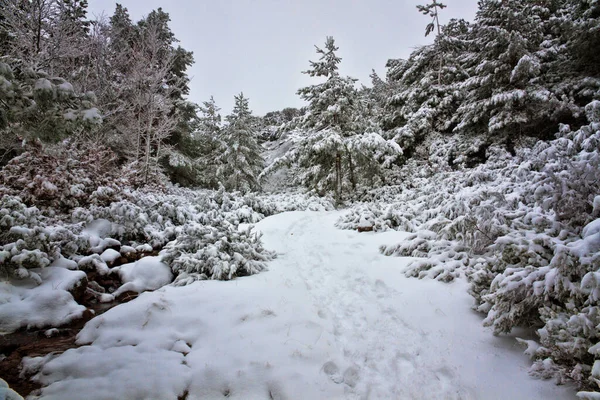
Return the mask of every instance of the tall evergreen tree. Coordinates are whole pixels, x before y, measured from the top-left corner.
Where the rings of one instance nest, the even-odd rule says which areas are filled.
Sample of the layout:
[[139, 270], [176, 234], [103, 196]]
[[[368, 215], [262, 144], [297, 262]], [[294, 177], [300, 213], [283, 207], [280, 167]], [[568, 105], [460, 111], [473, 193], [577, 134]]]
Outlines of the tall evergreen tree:
[[[433, 29], [437, 29], [437, 33], [438, 39], [441, 35], [441, 26], [439, 20], [439, 11], [446, 8], [446, 4], [438, 3], [437, 0], [433, 0], [431, 3], [424, 5], [417, 5], [417, 9], [423, 14], [428, 16], [432, 18], [432, 21], [427, 25], [426, 29], [425, 36], [427, 36], [435, 30]], [[438, 85], [441, 84], [443, 58], [440, 53], [438, 56], [439, 60], [438, 79]]]
[[342, 59], [335, 54], [339, 49], [335, 44], [334, 37], [327, 37], [324, 49], [315, 46], [320, 57], [318, 61], [310, 61], [311, 69], [302, 72], [312, 77], [320, 77], [325, 78], [324, 82], [303, 88], [298, 91], [299, 96], [309, 103], [306, 114], [302, 117], [300, 127], [308, 131], [308, 136], [302, 146], [299, 161], [300, 166], [307, 168], [307, 173], [303, 179], [311, 186], [318, 186], [322, 189], [333, 189], [337, 203], [341, 203], [343, 176], [345, 163], [350, 174], [351, 186], [356, 187], [356, 179], [354, 175], [354, 162], [351, 155], [348, 151], [345, 139], [355, 134], [354, 117], [354, 112], [357, 105], [357, 92], [354, 85], [357, 80], [353, 78], [341, 76], [337, 68]]
[[[387, 135], [395, 140], [405, 151], [405, 157], [410, 157], [418, 146], [433, 134], [451, 134], [453, 127], [453, 117], [464, 96], [463, 84], [468, 75], [464, 65], [465, 59], [469, 59], [470, 25], [463, 20], [451, 20], [442, 29], [442, 33], [433, 44], [416, 49], [407, 60], [389, 60], [385, 90], [380, 89], [385, 95], [379, 102], [383, 102], [380, 120], [381, 126], [388, 131]], [[443, 79], [441, 84], [437, 84], [439, 76], [439, 58], [442, 54], [444, 61], [442, 68]]]
[[383, 139], [377, 126], [369, 119], [371, 106], [367, 97], [359, 95], [354, 86], [356, 79], [339, 75], [338, 67], [341, 60], [336, 54], [337, 49], [333, 37], [327, 37], [324, 49], [315, 47], [321, 58], [317, 61], [310, 61], [311, 69], [303, 72], [311, 76], [325, 78], [323, 82], [300, 89], [297, 93], [309, 103], [304, 114], [294, 119], [290, 125], [301, 130], [302, 135], [295, 148], [284, 156], [274, 161], [264, 173], [268, 173], [280, 167], [295, 163], [298, 174], [298, 181], [322, 194], [333, 190], [338, 206], [342, 201], [342, 193], [353, 192], [362, 181], [369, 184], [376, 178], [381, 179], [381, 166], [389, 166], [402, 151], [397, 145]]
[[198, 180], [203, 186], [215, 189], [218, 187], [218, 180], [217, 171], [220, 154], [224, 149], [224, 144], [220, 141], [222, 126], [221, 116], [219, 113], [220, 109], [217, 105], [212, 95], [210, 100], [204, 102], [198, 109], [199, 113], [197, 130], [193, 133], [193, 139], [197, 147], [197, 153], [195, 157], [195, 162], [199, 177]]
[[[75, 82], [71, 83], [72, 69], [61, 66], [65, 55], [80, 56], [78, 44], [85, 40], [85, 1], [77, 2], [70, 9], [74, 14], [68, 14], [66, 5], [72, 2], [65, 0], [48, 0], [30, 1], [8, 0], [0, 8], [0, 39], [3, 52], [0, 58], [0, 120], [0, 163], [6, 162], [8, 157], [16, 155], [22, 149], [20, 143], [35, 140], [44, 143], [56, 142], [74, 135], [80, 135], [94, 130], [102, 119], [98, 110], [94, 106], [94, 97], [90, 94], [82, 94]], [[59, 45], [64, 38], [70, 38], [73, 43], [67, 43], [58, 53]], [[79, 58], [78, 65], [83, 66], [85, 61]]]
[[458, 122], [457, 131], [478, 133], [485, 132], [496, 135], [514, 134], [520, 132], [528, 133], [539, 128], [539, 118], [547, 118], [548, 102], [556, 102], [552, 95], [540, 85], [540, 60], [536, 53], [544, 39], [543, 27], [550, 14], [546, 4], [550, 1], [528, 2], [513, 0], [498, 1], [492, 0], [485, 0], [480, 3], [472, 33], [471, 52], [474, 56], [467, 67], [470, 77], [465, 83], [466, 97], [457, 112]]
[[261, 149], [257, 141], [257, 135], [252, 122], [252, 113], [249, 108], [248, 99], [244, 97], [243, 92], [235, 97], [235, 105], [232, 112], [227, 118], [228, 125], [221, 131], [220, 140], [223, 145], [223, 153], [219, 156], [220, 165], [217, 172], [219, 178], [227, 190], [248, 191], [261, 189], [257, 178], [264, 167], [264, 161], [261, 155]]

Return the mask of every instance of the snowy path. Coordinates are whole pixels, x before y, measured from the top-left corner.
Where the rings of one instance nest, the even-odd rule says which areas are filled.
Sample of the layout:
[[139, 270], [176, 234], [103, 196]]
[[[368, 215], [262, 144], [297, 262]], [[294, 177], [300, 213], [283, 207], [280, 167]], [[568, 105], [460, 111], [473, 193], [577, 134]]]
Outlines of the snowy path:
[[527, 373], [528, 362], [511, 339], [495, 337], [481, 326], [481, 318], [470, 310], [471, 301], [463, 281], [450, 284], [406, 278], [399, 272], [406, 260], [380, 256], [378, 245], [400, 241], [405, 234], [397, 232], [374, 234], [337, 230], [333, 225], [340, 213], [334, 212], [321, 213], [293, 212], [266, 218], [256, 227], [264, 233], [265, 246], [280, 253], [268, 272], [230, 282], [201, 282], [182, 288], [168, 287], [113, 309], [88, 323], [80, 335], [80, 340], [91, 345], [71, 350], [45, 364], [41, 376], [47, 386], [42, 398], [71, 399], [85, 399], [130, 398], [174, 399], [186, 392], [189, 399], [570, 399], [575, 397], [569, 389], [530, 378]]

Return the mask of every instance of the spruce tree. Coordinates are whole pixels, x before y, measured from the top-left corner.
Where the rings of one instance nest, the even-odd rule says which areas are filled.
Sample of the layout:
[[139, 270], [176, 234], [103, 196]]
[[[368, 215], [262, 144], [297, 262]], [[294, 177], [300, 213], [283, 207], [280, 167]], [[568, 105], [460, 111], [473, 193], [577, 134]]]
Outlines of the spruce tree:
[[235, 105], [232, 112], [227, 118], [228, 125], [221, 131], [220, 140], [223, 145], [223, 151], [219, 158], [219, 167], [217, 171], [217, 175], [226, 189], [246, 192], [260, 189], [258, 177], [264, 166], [264, 161], [261, 155], [261, 150], [256, 137], [257, 133], [254, 128], [252, 118], [252, 113], [249, 108], [248, 99], [241, 93], [235, 97]]
[[308, 131], [300, 153], [299, 165], [308, 169], [305, 179], [310, 186], [326, 184], [325, 188], [334, 190], [336, 202], [341, 204], [343, 179], [347, 169], [352, 187], [356, 188], [356, 181], [354, 161], [351, 154], [348, 150], [346, 139], [356, 134], [354, 123], [354, 117], [357, 99], [357, 92], [354, 86], [356, 79], [339, 75], [338, 67], [342, 59], [336, 55], [337, 48], [333, 37], [327, 37], [324, 49], [315, 46], [320, 57], [319, 61], [310, 61], [311, 69], [303, 72], [313, 77], [322, 77], [327, 79], [322, 83], [299, 89], [298, 94], [309, 103], [307, 113], [302, 117], [300, 127]]
[[326, 79], [320, 83], [300, 89], [298, 93], [303, 99], [309, 102], [304, 114], [295, 118], [288, 126], [300, 130], [300, 136], [293, 149], [283, 156], [277, 159], [265, 170], [264, 175], [281, 167], [295, 164], [296, 180], [323, 195], [333, 191], [337, 205], [341, 205], [344, 192], [354, 193], [360, 184], [372, 185], [375, 179], [382, 180], [382, 167], [390, 167], [402, 150], [394, 143], [383, 138], [372, 114], [373, 105], [370, 99], [356, 90], [354, 86], [356, 79], [339, 75], [338, 66], [342, 59], [335, 54], [338, 49], [332, 37], [327, 37], [324, 49], [315, 47], [320, 57], [319, 61], [310, 61], [311, 69], [303, 72], [311, 76]]
[[198, 180], [203, 186], [215, 189], [218, 187], [218, 179], [217, 175], [218, 161], [221, 151], [224, 150], [224, 146], [220, 139], [222, 127], [221, 126], [221, 116], [219, 113], [220, 109], [217, 105], [212, 95], [210, 100], [203, 102], [203, 105], [198, 107], [199, 114], [197, 131], [193, 134], [193, 139], [197, 147], [198, 153], [195, 160], [196, 167], [199, 176]]
[[458, 121], [456, 131], [467, 133], [488, 133], [496, 136], [509, 134], [516, 135], [522, 132], [526, 134], [538, 131], [538, 122], [548, 118], [548, 104], [556, 101], [540, 84], [540, 60], [537, 53], [544, 38], [543, 26], [545, 21], [550, 15], [542, 0], [539, 5], [515, 0], [496, 1], [488, 0], [481, 1], [472, 32], [471, 52], [473, 56], [466, 67], [470, 77], [463, 86], [466, 90], [466, 99], [457, 111]]
[[[439, 20], [439, 10], [444, 9], [446, 5], [439, 3], [435, 0], [430, 3], [425, 5], [417, 5], [417, 9], [423, 14], [428, 16], [432, 18], [432, 21], [427, 25], [426, 29], [425, 36], [427, 36], [435, 30], [433, 29], [437, 29], [437, 36], [440, 37], [442, 32], [441, 31], [441, 26]], [[439, 59], [438, 80], [438, 85], [441, 84], [442, 68], [443, 63], [443, 59], [441, 55], [438, 55]]]
[[[387, 132], [388, 137], [393, 138], [405, 151], [405, 156], [410, 157], [418, 146], [433, 134], [452, 134], [454, 115], [464, 96], [463, 83], [468, 78], [464, 59], [471, 58], [468, 47], [470, 43], [470, 24], [462, 20], [453, 20], [442, 28], [442, 33], [433, 44], [416, 49], [407, 60], [389, 60], [385, 90], [379, 89], [386, 96], [379, 100], [383, 109], [380, 113], [380, 124]], [[441, 84], [435, 84], [439, 79], [439, 56], [443, 56], [444, 62], [442, 69], [443, 79]]]

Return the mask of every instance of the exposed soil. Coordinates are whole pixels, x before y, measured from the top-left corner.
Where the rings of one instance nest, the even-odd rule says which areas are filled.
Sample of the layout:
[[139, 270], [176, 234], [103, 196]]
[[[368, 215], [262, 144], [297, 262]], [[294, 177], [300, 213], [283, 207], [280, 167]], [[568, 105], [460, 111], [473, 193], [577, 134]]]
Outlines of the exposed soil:
[[[93, 271], [86, 271], [87, 277], [86, 285], [81, 288], [75, 288], [72, 294], [75, 300], [87, 308], [81, 318], [70, 323], [56, 328], [49, 337], [45, 334], [51, 327], [33, 330], [21, 329], [12, 333], [0, 336], [0, 351], [5, 357], [0, 360], [0, 377], [5, 380], [14, 391], [25, 397], [40, 389], [41, 385], [31, 379], [31, 375], [23, 374], [21, 364], [24, 357], [37, 357], [52, 354], [58, 355], [69, 349], [80, 347], [75, 343], [77, 335], [89, 320], [120, 304], [133, 300], [137, 297], [138, 293], [129, 291], [123, 293], [110, 303], [100, 303], [94, 293], [100, 290], [110, 294], [122, 284], [118, 274], [100, 275]], [[128, 263], [149, 255], [157, 255], [157, 251], [143, 252], [119, 258], [111, 267]]]

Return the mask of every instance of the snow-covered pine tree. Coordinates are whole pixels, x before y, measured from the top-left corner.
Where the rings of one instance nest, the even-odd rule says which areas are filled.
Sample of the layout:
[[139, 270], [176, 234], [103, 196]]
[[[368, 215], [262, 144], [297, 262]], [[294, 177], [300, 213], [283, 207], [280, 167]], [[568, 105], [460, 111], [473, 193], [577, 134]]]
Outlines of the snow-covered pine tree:
[[113, 16], [108, 20], [94, 21], [90, 34], [89, 63], [84, 69], [81, 83], [89, 90], [94, 90], [105, 118], [102, 130], [97, 136], [88, 139], [108, 144], [123, 160], [140, 162], [143, 170], [149, 170], [150, 160], [153, 168], [160, 166], [165, 168], [173, 180], [183, 184], [195, 184], [190, 167], [190, 159], [194, 157], [194, 147], [191, 138], [196, 116], [196, 105], [183, 98], [189, 91], [189, 79], [185, 71], [193, 62], [192, 54], [177, 45], [177, 40], [169, 27], [169, 15], [161, 9], [154, 10], [137, 23], [133, 23], [126, 8], [118, 4]]
[[223, 144], [223, 151], [219, 158], [219, 166], [216, 174], [226, 189], [246, 192], [260, 189], [258, 177], [264, 166], [264, 161], [261, 155], [261, 149], [258, 143], [252, 120], [252, 113], [249, 108], [248, 99], [241, 93], [235, 97], [235, 104], [232, 112], [227, 118], [228, 125], [221, 131], [220, 140]]
[[[433, 0], [431, 3], [424, 5], [417, 5], [418, 11], [427, 16], [431, 17], [432, 21], [427, 25], [425, 35], [426, 37], [436, 29], [438, 38], [441, 34], [441, 26], [439, 20], [439, 11], [447, 7], [445, 4], [437, 2], [437, 0]], [[439, 62], [438, 77], [438, 85], [441, 85], [442, 73], [443, 57], [438, 53]]]
[[549, 115], [548, 106], [554, 102], [553, 96], [540, 85], [540, 61], [537, 52], [544, 38], [544, 24], [551, 14], [548, 8], [550, 1], [526, 2], [515, 0], [498, 1], [494, 0], [481, 1], [472, 32], [471, 54], [474, 55], [465, 67], [468, 71], [470, 78], [465, 81], [466, 98], [458, 109], [456, 131], [476, 134], [485, 132], [497, 137], [502, 135], [539, 134], [540, 120], [545, 121]]
[[[442, 29], [442, 33], [433, 44], [419, 48], [413, 52], [407, 60], [389, 60], [387, 64], [386, 87], [379, 124], [387, 131], [386, 137], [393, 138], [405, 152], [405, 159], [415, 154], [426, 156], [428, 139], [440, 134], [450, 134], [452, 130], [452, 118], [465, 95], [461, 85], [468, 76], [463, 66], [465, 58], [469, 58], [469, 24], [463, 20], [452, 19]], [[437, 84], [439, 77], [439, 57], [443, 57], [441, 84]]]
[[[193, 147], [188, 146], [194, 129], [195, 121], [197, 117], [197, 105], [187, 100], [184, 96], [189, 95], [189, 84], [190, 80], [186, 72], [187, 68], [194, 63], [193, 54], [178, 45], [179, 41], [169, 27], [170, 15], [159, 8], [154, 10], [144, 19], [138, 22], [138, 28], [143, 31], [146, 25], [152, 25], [158, 27], [158, 37], [163, 45], [162, 58], [169, 67], [165, 77], [170, 105], [169, 115], [174, 122], [174, 126], [165, 138], [164, 144], [167, 156], [176, 153], [188, 158], [193, 156]], [[180, 170], [177, 166], [165, 161], [172, 157], [164, 157], [162, 165], [171, 176], [173, 180], [178, 180]]]
[[303, 72], [313, 77], [320, 77], [325, 78], [324, 82], [302, 88], [297, 92], [301, 98], [309, 103], [307, 113], [302, 117], [300, 127], [307, 130], [305, 139], [301, 145], [298, 154], [298, 164], [308, 170], [303, 180], [311, 186], [321, 186], [321, 189], [334, 190], [336, 202], [341, 204], [343, 181], [346, 169], [348, 171], [351, 185], [356, 187], [356, 179], [354, 173], [354, 164], [351, 154], [347, 152], [346, 139], [356, 133], [354, 127], [354, 111], [356, 106], [357, 94], [354, 84], [357, 79], [340, 76], [338, 69], [341, 58], [336, 55], [337, 48], [333, 37], [327, 37], [324, 49], [315, 46], [320, 57], [319, 61], [310, 61], [311, 69]]
[[73, 135], [80, 135], [84, 132], [94, 130], [102, 121], [100, 113], [94, 106], [93, 96], [77, 93], [70, 83], [59, 77], [53, 77], [41, 72], [37, 72], [30, 68], [20, 68], [22, 60], [7, 58], [8, 63], [0, 62], [0, 100], [3, 105], [0, 109], [0, 151], [2, 155], [0, 159], [0, 164], [4, 164], [11, 158], [23, 151], [23, 143], [38, 140], [45, 143], [57, 142]]
[[89, 61], [89, 42], [88, 37], [90, 22], [87, 18], [87, 0], [61, 0], [56, 2], [56, 17], [52, 24], [51, 35], [48, 46], [48, 70], [50, 74], [64, 77], [71, 81], [77, 90], [88, 91], [78, 83], [84, 79], [90, 66]]
[[177, 123], [177, 119], [172, 113], [174, 105], [173, 92], [177, 90], [175, 86], [171, 86], [168, 82], [169, 71], [173, 62], [173, 55], [168, 46], [162, 39], [161, 24], [151, 22], [145, 23], [131, 49], [132, 72], [126, 77], [127, 85], [131, 88], [129, 110], [130, 118], [127, 122], [130, 133], [135, 134], [135, 160], [140, 164], [144, 181], [148, 181], [152, 169], [158, 168], [158, 160], [163, 154], [165, 141], [173, 131]]
[[564, 1], [549, 8], [552, 14], [545, 23], [545, 39], [540, 46], [537, 55], [540, 60], [541, 73], [545, 86], [555, 97], [550, 120], [562, 123], [568, 123], [573, 127], [585, 124], [584, 107], [595, 98], [597, 99], [600, 91], [600, 60], [598, 52], [589, 50], [597, 47], [600, 43], [600, 5], [592, 3], [575, 1]]
[[193, 135], [194, 142], [197, 147], [197, 155], [195, 159], [195, 168], [199, 177], [197, 178], [201, 185], [207, 187], [215, 189], [218, 188], [218, 179], [217, 175], [218, 161], [220, 153], [224, 148], [224, 144], [220, 141], [221, 129], [221, 116], [219, 113], [220, 109], [217, 105], [212, 95], [210, 100], [203, 102], [203, 105], [198, 107], [199, 114], [197, 131]]
[[327, 37], [324, 49], [315, 47], [321, 58], [317, 61], [310, 61], [311, 69], [303, 72], [313, 77], [321, 78], [322, 82], [299, 90], [298, 94], [309, 103], [303, 114], [285, 126], [299, 129], [299, 136], [294, 149], [276, 160], [265, 170], [264, 174], [270, 173], [280, 167], [295, 164], [296, 181], [323, 194], [333, 191], [337, 205], [341, 204], [343, 192], [354, 192], [360, 183], [372, 184], [374, 179], [381, 179], [381, 166], [389, 166], [401, 152], [400, 148], [390, 141], [384, 140], [377, 124], [370, 119], [372, 106], [370, 97], [359, 94], [354, 86], [356, 79], [339, 75], [338, 66], [342, 59], [336, 55], [337, 47], [332, 37]]

